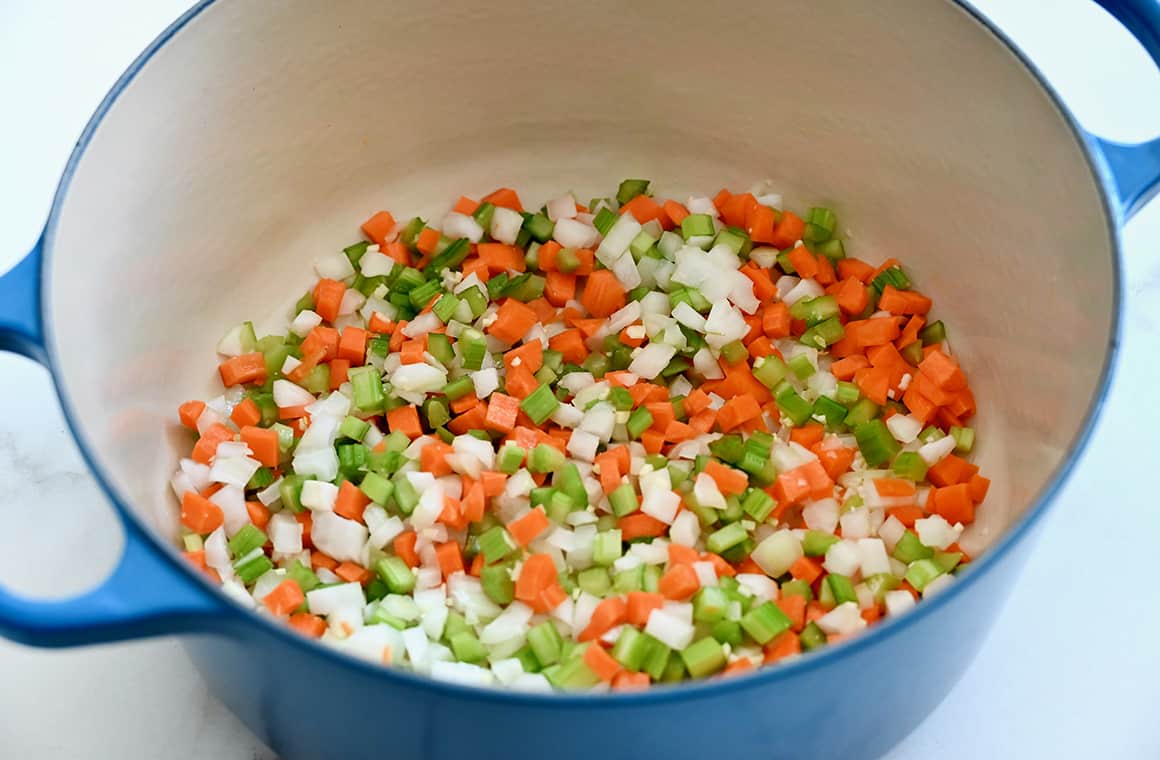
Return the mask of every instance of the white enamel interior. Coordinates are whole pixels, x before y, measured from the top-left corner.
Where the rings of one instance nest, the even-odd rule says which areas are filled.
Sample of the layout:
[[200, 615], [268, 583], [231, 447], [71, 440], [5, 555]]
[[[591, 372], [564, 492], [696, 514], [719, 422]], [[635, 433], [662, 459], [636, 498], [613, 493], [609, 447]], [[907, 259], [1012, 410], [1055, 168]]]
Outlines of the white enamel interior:
[[475, 195], [509, 184], [536, 204], [565, 187], [584, 197], [607, 193], [625, 176], [651, 177], [660, 193], [677, 197], [772, 178], [795, 208], [819, 202], [836, 207], [852, 254], [874, 262], [896, 255], [931, 296], [978, 394], [980, 463], [995, 482], [968, 549], [991, 541], [1045, 486], [1077, 432], [1096, 388], [1114, 311], [1111, 238], [1096, 185], [1073, 133], [1036, 81], [991, 33], [952, 3], [912, 0], [880, 4], [784, 0], [764, 3], [549, 3], [515, 0], [481, 4], [364, 0], [254, 4], [219, 0], [189, 23], [149, 60], [105, 116], [75, 171], [51, 241], [49, 307], [57, 367], [87, 446], [130, 506], [165, 534], [175, 534], [176, 506], [166, 482], [189, 439], [174, 423], [178, 402], [217, 393], [214, 345], [225, 328], [249, 317], [274, 328], [311, 279], [312, 257], [358, 239], [358, 223], [377, 209], [440, 216], [460, 193]]

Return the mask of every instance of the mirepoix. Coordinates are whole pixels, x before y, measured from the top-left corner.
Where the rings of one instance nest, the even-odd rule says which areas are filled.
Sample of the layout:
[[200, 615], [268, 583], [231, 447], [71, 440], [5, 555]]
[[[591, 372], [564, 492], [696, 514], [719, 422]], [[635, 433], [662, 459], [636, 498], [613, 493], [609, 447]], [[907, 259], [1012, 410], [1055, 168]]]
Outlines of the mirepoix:
[[259, 337], [250, 322], [231, 328], [219, 344], [221, 395], [180, 405], [180, 421], [197, 435], [171, 481], [180, 505], [185, 556], [239, 602], [352, 655], [457, 682], [520, 689], [644, 689], [654, 684], [735, 674], [836, 643], [942, 589], [971, 560], [957, 543], [990, 485], [968, 458], [975, 444], [973, 394], [931, 304], [894, 258], [874, 265], [848, 255], [834, 210], [814, 206], [799, 216], [767, 189], [661, 201], [645, 179], [627, 179], [612, 197], [581, 202], [568, 192], [528, 210], [514, 190], [503, 187], [478, 201], [462, 196], [438, 223], [377, 212], [361, 226], [367, 239], [316, 259], [317, 284], [296, 303], [282, 331]]

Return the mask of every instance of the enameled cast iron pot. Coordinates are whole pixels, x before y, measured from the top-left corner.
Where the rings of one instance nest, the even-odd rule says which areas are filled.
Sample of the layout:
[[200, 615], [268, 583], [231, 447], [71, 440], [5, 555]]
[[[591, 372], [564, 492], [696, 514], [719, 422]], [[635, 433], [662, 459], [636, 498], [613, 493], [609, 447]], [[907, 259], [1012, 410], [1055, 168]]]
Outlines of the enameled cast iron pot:
[[[0, 633], [26, 643], [55, 647], [179, 632], [211, 688], [256, 734], [286, 758], [418, 757], [689, 758], [843, 758], [876, 756], [900, 740], [938, 704], [971, 660], [1032, 544], [1032, 535], [1085, 442], [1109, 380], [1118, 335], [1120, 286], [1118, 226], [1153, 193], [1160, 171], [1160, 140], [1139, 146], [1112, 145], [1083, 133], [1031, 64], [966, 3], [948, 0], [711, 2], [495, 2], [204, 0], [163, 33], [126, 72], [95, 113], [68, 163], [40, 243], [0, 284], [0, 348], [24, 353], [48, 365], [79, 446], [122, 517], [128, 541], [118, 570], [95, 591], [73, 599], [36, 602], [0, 591]], [[171, 422], [179, 401], [213, 394], [212, 348], [222, 329], [263, 311], [272, 327], [284, 318], [285, 294], [302, 292], [315, 254], [349, 243], [358, 221], [377, 208], [438, 214], [454, 193], [480, 194], [506, 183], [537, 199], [566, 187], [595, 195], [625, 176], [648, 176], [673, 197], [772, 178], [793, 204], [836, 203], [856, 254], [874, 261], [896, 253], [937, 302], [979, 398], [980, 463], [995, 482], [967, 548], [990, 547], [948, 591], [848, 643], [748, 676], [629, 695], [531, 695], [457, 687], [348, 659], [228, 602], [175, 554], [176, 508], [166, 482], [187, 439]], [[1157, 57], [1160, 12], [1154, 2], [1101, 0]]]

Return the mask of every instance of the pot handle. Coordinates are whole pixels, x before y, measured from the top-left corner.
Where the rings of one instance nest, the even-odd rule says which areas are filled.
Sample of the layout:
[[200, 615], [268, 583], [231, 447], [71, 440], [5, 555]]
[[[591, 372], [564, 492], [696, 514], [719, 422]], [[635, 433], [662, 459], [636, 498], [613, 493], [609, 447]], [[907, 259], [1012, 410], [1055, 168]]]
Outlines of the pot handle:
[[[1127, 144], [1105, 140], [1089, 134], [1089, 142], [1100, 156], [1114, 192], [1121, 220], [1125, 221], [1135, 215], [1160, 189], [1160, 138], [1137, 144]], [[1098, 4], [1118, 20], [1138, 41], [1155, 62], [1160, 67], [1160, 3], [1155, 0], [1095, 0]]]
[[[202, 586], [179, 566], [179, 560], [158, 547], [135, 523], [122, 518], [125, 535], [125, 548], [115, 571], [96, 588], [75, 597], [60, 599], [28, 599], [0, 587], [0, 635], [31, 645], [47, 647], [70, 646], [138, 638], [169, 633], [220, 631], [224, 622], [232, 618], [226, 602]], [[28, 255], [11, 270], [0, 277], [0, 350], [22, 354], [47, 366], [48, 360], [40, 314], [40, 277], [43, 237]]]

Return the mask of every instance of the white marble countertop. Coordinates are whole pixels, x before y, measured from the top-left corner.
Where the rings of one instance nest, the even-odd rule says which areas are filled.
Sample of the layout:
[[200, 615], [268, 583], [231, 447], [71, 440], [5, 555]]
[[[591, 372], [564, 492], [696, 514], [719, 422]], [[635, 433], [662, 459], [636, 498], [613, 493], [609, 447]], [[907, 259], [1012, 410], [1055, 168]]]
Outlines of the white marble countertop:
[[[1160, 594], [1155, 593], [1155, 537], [1160, 535], [1160, 511], [1130, 477], [1154, 469], [1156, 454], [1142, 432], [1160, 426], [1155, 380], [1160, 374], [1160, 203], [1155, 203], [1128, 226], [1124, 234], [1128, 293], [1122, 358], [1099, 428], [974, 665], [935, 713], [888, 757], [893, 759], [990, 757], [1137, 758], [1160, 756], [1160, 647]], [[248, 759], [273, 757], [212, 697], [174, 639], [42, 652], [0, 641], [0, 755], [48, 760], [83, 757]], [[64, 0], [3, 0], [0, 4], [0, 91], [5, 107], [0, 126], [0, 271], [14, 263], [34, 243], [73, 141], [96, 104], [127, 63], [187, 4], [187, 0], [107, 0], [96, 4]], [[23, 359], [0, 355], [0, 515], [6, 537], [0, 557], [0, 582], [24, 592], [59, 593], [78, 589], [94, 567], [110, 568], [119, 548], [116, 521], [83, 466], [67, 433], [45, 371]], [[979, 0], [976, 5], [996, 19], [1044, 70], [1083, 123], [1104, 136], [1124, 140], [1144, 139], [1160, 130], [1160, 75], [1125, 33], [1086, 0]]]

